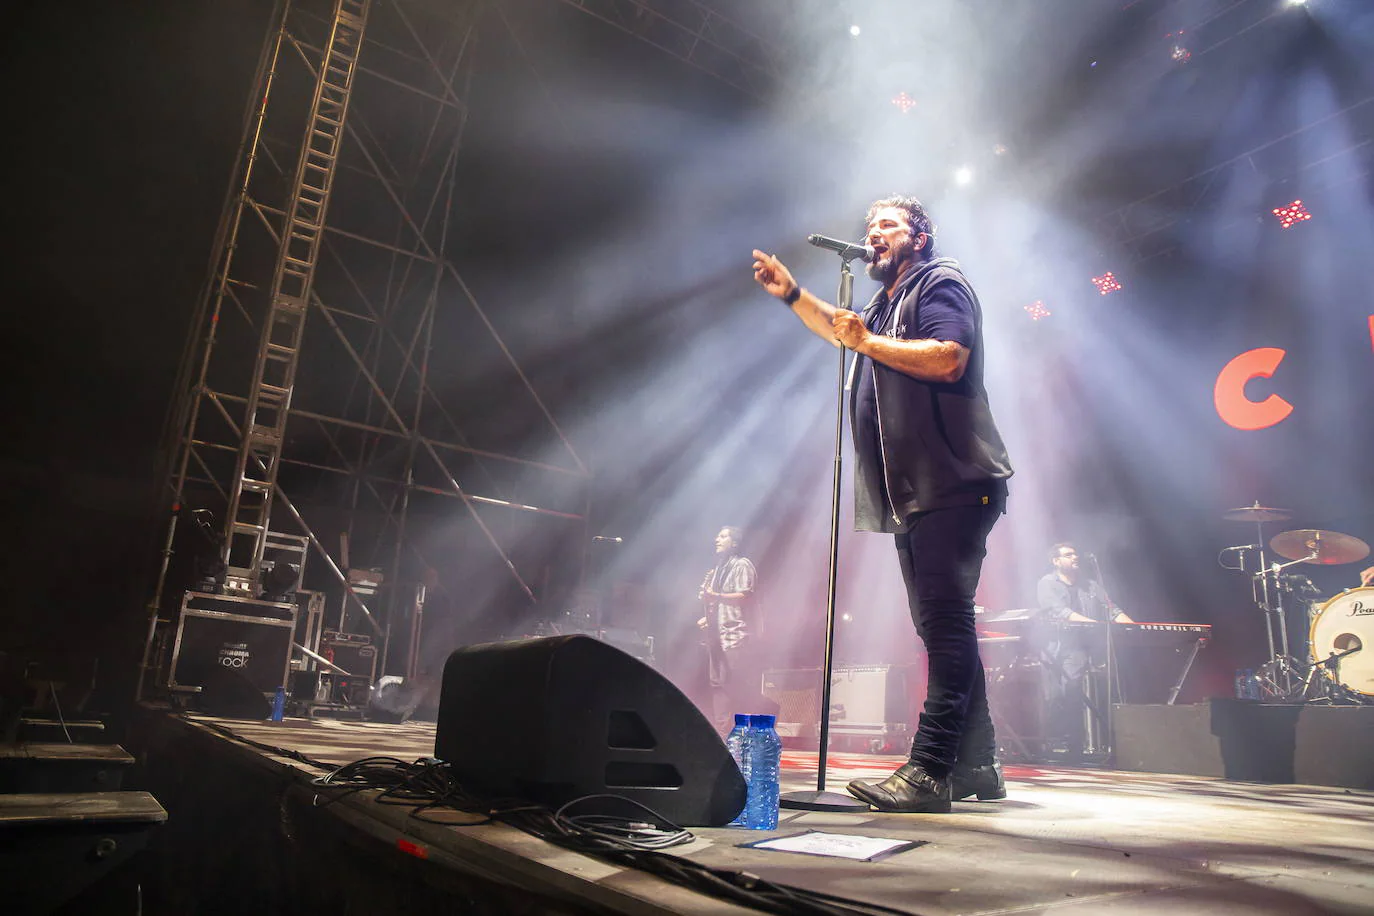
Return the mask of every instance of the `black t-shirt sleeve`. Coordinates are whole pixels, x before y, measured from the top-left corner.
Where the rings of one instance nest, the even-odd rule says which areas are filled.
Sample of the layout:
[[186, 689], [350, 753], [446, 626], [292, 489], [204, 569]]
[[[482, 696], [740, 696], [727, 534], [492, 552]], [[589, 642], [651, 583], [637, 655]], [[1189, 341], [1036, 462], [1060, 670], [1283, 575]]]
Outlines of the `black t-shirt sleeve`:
[[921, 299], [917, 324], [915, 330], [910, 339], [928, 339], [954, 342], [971, 351], [975, 346], [976, 332], [973, 302], [962, 286], [955, 282], [941, 282], [929, 290]]

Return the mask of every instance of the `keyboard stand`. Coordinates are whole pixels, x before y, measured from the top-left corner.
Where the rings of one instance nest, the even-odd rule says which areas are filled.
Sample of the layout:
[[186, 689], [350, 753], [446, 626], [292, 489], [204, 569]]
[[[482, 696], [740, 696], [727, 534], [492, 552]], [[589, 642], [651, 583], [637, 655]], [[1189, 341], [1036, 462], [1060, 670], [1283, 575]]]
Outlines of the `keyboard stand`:
[[[1013, 746], [1019, 755], [1019, 762], [1030, 763], [1039, 762], [1039, 758], [1031, 755], [1025, 743], [1017, 732], [1000, 713], [993, 703], [989, 702], [989, 715], [993, 723], [994, 733], [999, 744], [1005, 742]], [[985, 679], [994, 685], [1006, 678], [1005, 670], [1013, 669], [1015, 665], [1009, 665], [1004, 668], [985, 669]]]
[[1183, 668], [1176, 682], [1170, 690], [1166, 705], [1174, 706], [1176, 700], [1196, 658], [1199, 651], [1206, 642], [1206, 637], [1200, 637], [1194, 643]]

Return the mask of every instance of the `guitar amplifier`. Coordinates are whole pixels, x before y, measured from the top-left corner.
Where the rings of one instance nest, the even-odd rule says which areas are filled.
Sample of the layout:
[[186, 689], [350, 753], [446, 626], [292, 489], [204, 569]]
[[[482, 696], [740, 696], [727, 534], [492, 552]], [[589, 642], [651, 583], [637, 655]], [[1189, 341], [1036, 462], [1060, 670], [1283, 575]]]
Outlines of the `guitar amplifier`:
[[[884, 749], [901, 741], [909, 734], [913, 710], [909, 687], [908, 666], [879, 665], [836, 668], [832, 674], [830, 704], [830, 731], [836, 746], [850, 745], [857, 750]], [[775, 669], [764, 672], [763, 694], [779, 704], [778, 733], [793, 746], [814, 746], [819, 737], [821, 672], [819, 668], [803, 669]]]

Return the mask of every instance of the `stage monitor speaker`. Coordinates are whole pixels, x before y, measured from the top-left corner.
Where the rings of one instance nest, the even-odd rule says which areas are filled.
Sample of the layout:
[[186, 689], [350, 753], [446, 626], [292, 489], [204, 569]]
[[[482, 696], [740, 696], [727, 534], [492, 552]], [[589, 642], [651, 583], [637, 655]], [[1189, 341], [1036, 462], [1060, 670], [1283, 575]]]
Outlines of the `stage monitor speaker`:
[[468, 789], [494, 796], [518, 797], [555, 807], [580, 796], [606, 793], [628, 797], [649, 807], [665, 818], [683, 826], [723, 826], [743, 809], [747, 787], [719, 735], [698, 709], [667, 679], [629, 654], [584, 634], [470, 646], [453, 651], [444, 665], [434, 755], [449, 764], [458, 780]]

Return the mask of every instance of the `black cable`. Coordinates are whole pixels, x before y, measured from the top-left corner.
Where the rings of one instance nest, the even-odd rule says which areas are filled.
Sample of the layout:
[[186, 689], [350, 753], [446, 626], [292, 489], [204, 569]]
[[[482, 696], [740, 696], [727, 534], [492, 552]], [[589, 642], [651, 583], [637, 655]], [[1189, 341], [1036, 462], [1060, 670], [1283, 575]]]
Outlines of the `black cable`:
[[239, 734], [231, 729], [217, 723], [192, 719], [187, 714], [182, 714], [181, 718], [198, 726], [203, 727], [227, 736], [235, 740], [267, 753], [277, 756], [285, 757], [321, 770], [333, 770], [337, 768], [336, 764], [316, 760], [298, 751], [268, 744], [251, 739]]
[[74, 743], [64, 718], [57, 695], [54, 682], [49, 679], [48, 683], [52, 699], [56, 710], [59, 723], [69, 744]]
[[[327, 772], [311, 779], [311, 784], [323, 790], [333, 790], [320, 807], [361, 791], [376, 791], [378, 803], [414, 806], [412, 818], [458, 828], [497, 821], [571, 851], [643, 871], [695, 891], [766, 912], [791, 916], [872, 916], [877, 913], [911, 916], [911, 912], [766, 880], [749, 872], [711, 867], [661, 850], [690, 842], [695, 836], [633, 799], [606, 793], [575, 798], [555, 810], [519, 799], [495, 799], [470, 792], [455, 779], [448, 764], [430, 757], [410, 763], [388, 756], [365, 757], [341, 766], [317, 761], [301, 753], [248, 739], [217, 723], [196, 723], [263, 751], [295, 760]], [[438, 806], [481, 816], [481, 820], [459, 824], [420, 816]], [[592, 802], [613, 803], [635, 812], [633, 818], [598, 812], [578, 814], [569, 811]]]

